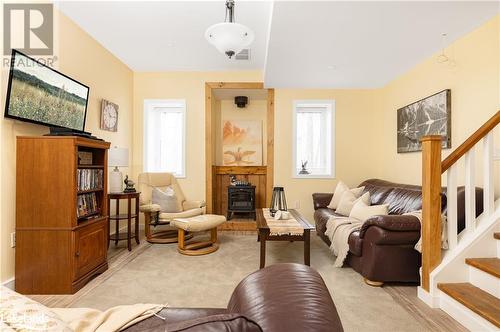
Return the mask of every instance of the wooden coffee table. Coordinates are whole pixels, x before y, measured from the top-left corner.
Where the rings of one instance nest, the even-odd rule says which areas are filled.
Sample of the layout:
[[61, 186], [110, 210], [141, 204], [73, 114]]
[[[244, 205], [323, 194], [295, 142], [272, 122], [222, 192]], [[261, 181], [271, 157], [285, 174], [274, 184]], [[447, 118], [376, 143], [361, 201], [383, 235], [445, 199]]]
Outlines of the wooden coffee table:
[[262, 209], [257, 209], [257, 217], [258, 239], [260, 242], [260, 267], [261, 269], [265, 267], [266, 246], [266, 241], [304, 241], [304, 264], [310, 266], [310, 231], [316, 228], [308, 222], [300, 213], [293, 209], [288, 210], [297, 221], [301, 224], [304, 229], [303, 235], [270, 235], [270, 230], [264, 217]]

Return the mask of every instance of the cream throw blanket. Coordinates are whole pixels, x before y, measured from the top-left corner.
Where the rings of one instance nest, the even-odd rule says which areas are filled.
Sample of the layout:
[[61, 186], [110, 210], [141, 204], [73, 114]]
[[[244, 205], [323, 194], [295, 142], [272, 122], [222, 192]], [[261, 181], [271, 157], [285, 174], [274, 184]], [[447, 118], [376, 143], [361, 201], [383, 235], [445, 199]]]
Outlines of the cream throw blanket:
[[140, 321], [155, 315], [161, 310], [166, 307], [165, 305], [151, 304], [135, 304], [133, 305], [124, 305], [111, 308], [103, 312], [99, 310], [87, 308], [51, 308], [50, 310], [61, 318], [70, 328], [76, 332], [110, 332], [122, 330]]
[[[443, 213], [441, 216], [441, 248], [443, 249], [447, 249], [449, 248], [448, 244], [447, 233], [447, 218]], [[419, 211], [415, 211], [404, 214], [405, 215], [410, 215], [415, 216], [420, 222], [422, 226], [422, 210], [417, 210]], [[422, 238], [421, 235], [418, 241], [414, 247], [418, 252], [421, 252], [421, 246]]]
[[[342, 267], [344, 262], [347, 257], [349, 250], [348, 239], [351, 233], [361, 229], [363, 222], [357, 219], [348, 217], [338, 216], [331, 216], [327, 222], [325, 235], [327, 235], [331, 242], [330, 249], [336, 257], [334, 265], [336, 267]], [[445, 215], [441, 215], [441, 227], [442, 231], [441, 246], [442, 249], [448, 249], [447, 230], [447, 219]], [[416, 217], [421, 223], [422, 219], [422, 210], [415, 211], [404, 214], [405, 215], [411, 215]], [[420, 237], [414, 248], [421, 253], [421, 246], [422, 238]]]
[[330, 249], [336, 257], [334, 265], [336, 267], [342, 267], [345, 260], [349, 251], [348, 239], [351, 233], [360, 229], [363, 224], [363, 222], [357, 219], [353, 218], [337, 216], [331, 216], [327, 222], [325, 235], [327, 235], [331, 242]]

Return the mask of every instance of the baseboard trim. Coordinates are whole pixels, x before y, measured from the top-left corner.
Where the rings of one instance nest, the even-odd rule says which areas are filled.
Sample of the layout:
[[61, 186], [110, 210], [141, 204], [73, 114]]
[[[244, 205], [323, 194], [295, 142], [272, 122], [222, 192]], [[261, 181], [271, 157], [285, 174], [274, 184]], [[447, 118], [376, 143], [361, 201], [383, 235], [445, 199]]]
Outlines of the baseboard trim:
[[435, 296], [434, 296], [425, 290], [420, 286], [418, 286], [417, 289], [417, 294], [418, 298], [430, 307], [433, 308], [439, 308], [440, 302], [440, 301], [439, 297]]
[[12, 290], [15, 290], [15, 278], [13, 278], [15, 277], [11, 278], [2, 283], [2, 286], [6, 287]]

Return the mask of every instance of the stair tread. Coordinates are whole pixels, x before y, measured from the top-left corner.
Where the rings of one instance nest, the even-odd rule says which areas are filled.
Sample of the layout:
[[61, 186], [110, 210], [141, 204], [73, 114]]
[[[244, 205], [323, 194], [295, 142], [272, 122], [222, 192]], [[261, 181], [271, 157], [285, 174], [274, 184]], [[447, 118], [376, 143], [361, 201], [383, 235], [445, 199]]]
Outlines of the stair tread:
[[467, 258], [465, 261], [467, 264], [475, 267], [494, 276], [498, 278], [500, 278], [500, 259], [498, 258]]
[[494, 232], [494, 237], [495, 239], [499, 239], [500, 241], [500, 232], [496, 232], [495, 234]]
[[496, 326], [500, 328], [500, 299], [476, 287], [469, 283], [438, 283], [438, 288], [445, 293], [471, 310]]

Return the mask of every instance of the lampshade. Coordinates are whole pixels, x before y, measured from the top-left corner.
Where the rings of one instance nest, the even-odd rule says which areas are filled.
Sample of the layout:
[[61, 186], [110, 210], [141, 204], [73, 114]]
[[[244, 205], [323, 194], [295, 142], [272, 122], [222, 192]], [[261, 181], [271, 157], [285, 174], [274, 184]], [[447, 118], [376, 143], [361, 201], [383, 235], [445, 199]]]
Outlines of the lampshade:
[[129, 152], [127, 148], [122, 148], [114, 147], [109, 150], [108, 161], [108, 166], [111, 167], [128, 167], [129, 156]]
[[206, 29], [205, 38], [221, 52], [226, 54], [230, 57], [240, 52], [242, 49], [251, 44], [254, 39], [254, 32], [244, 25], [232, 22], [225, 22], [221, 23], [215, 24]]

